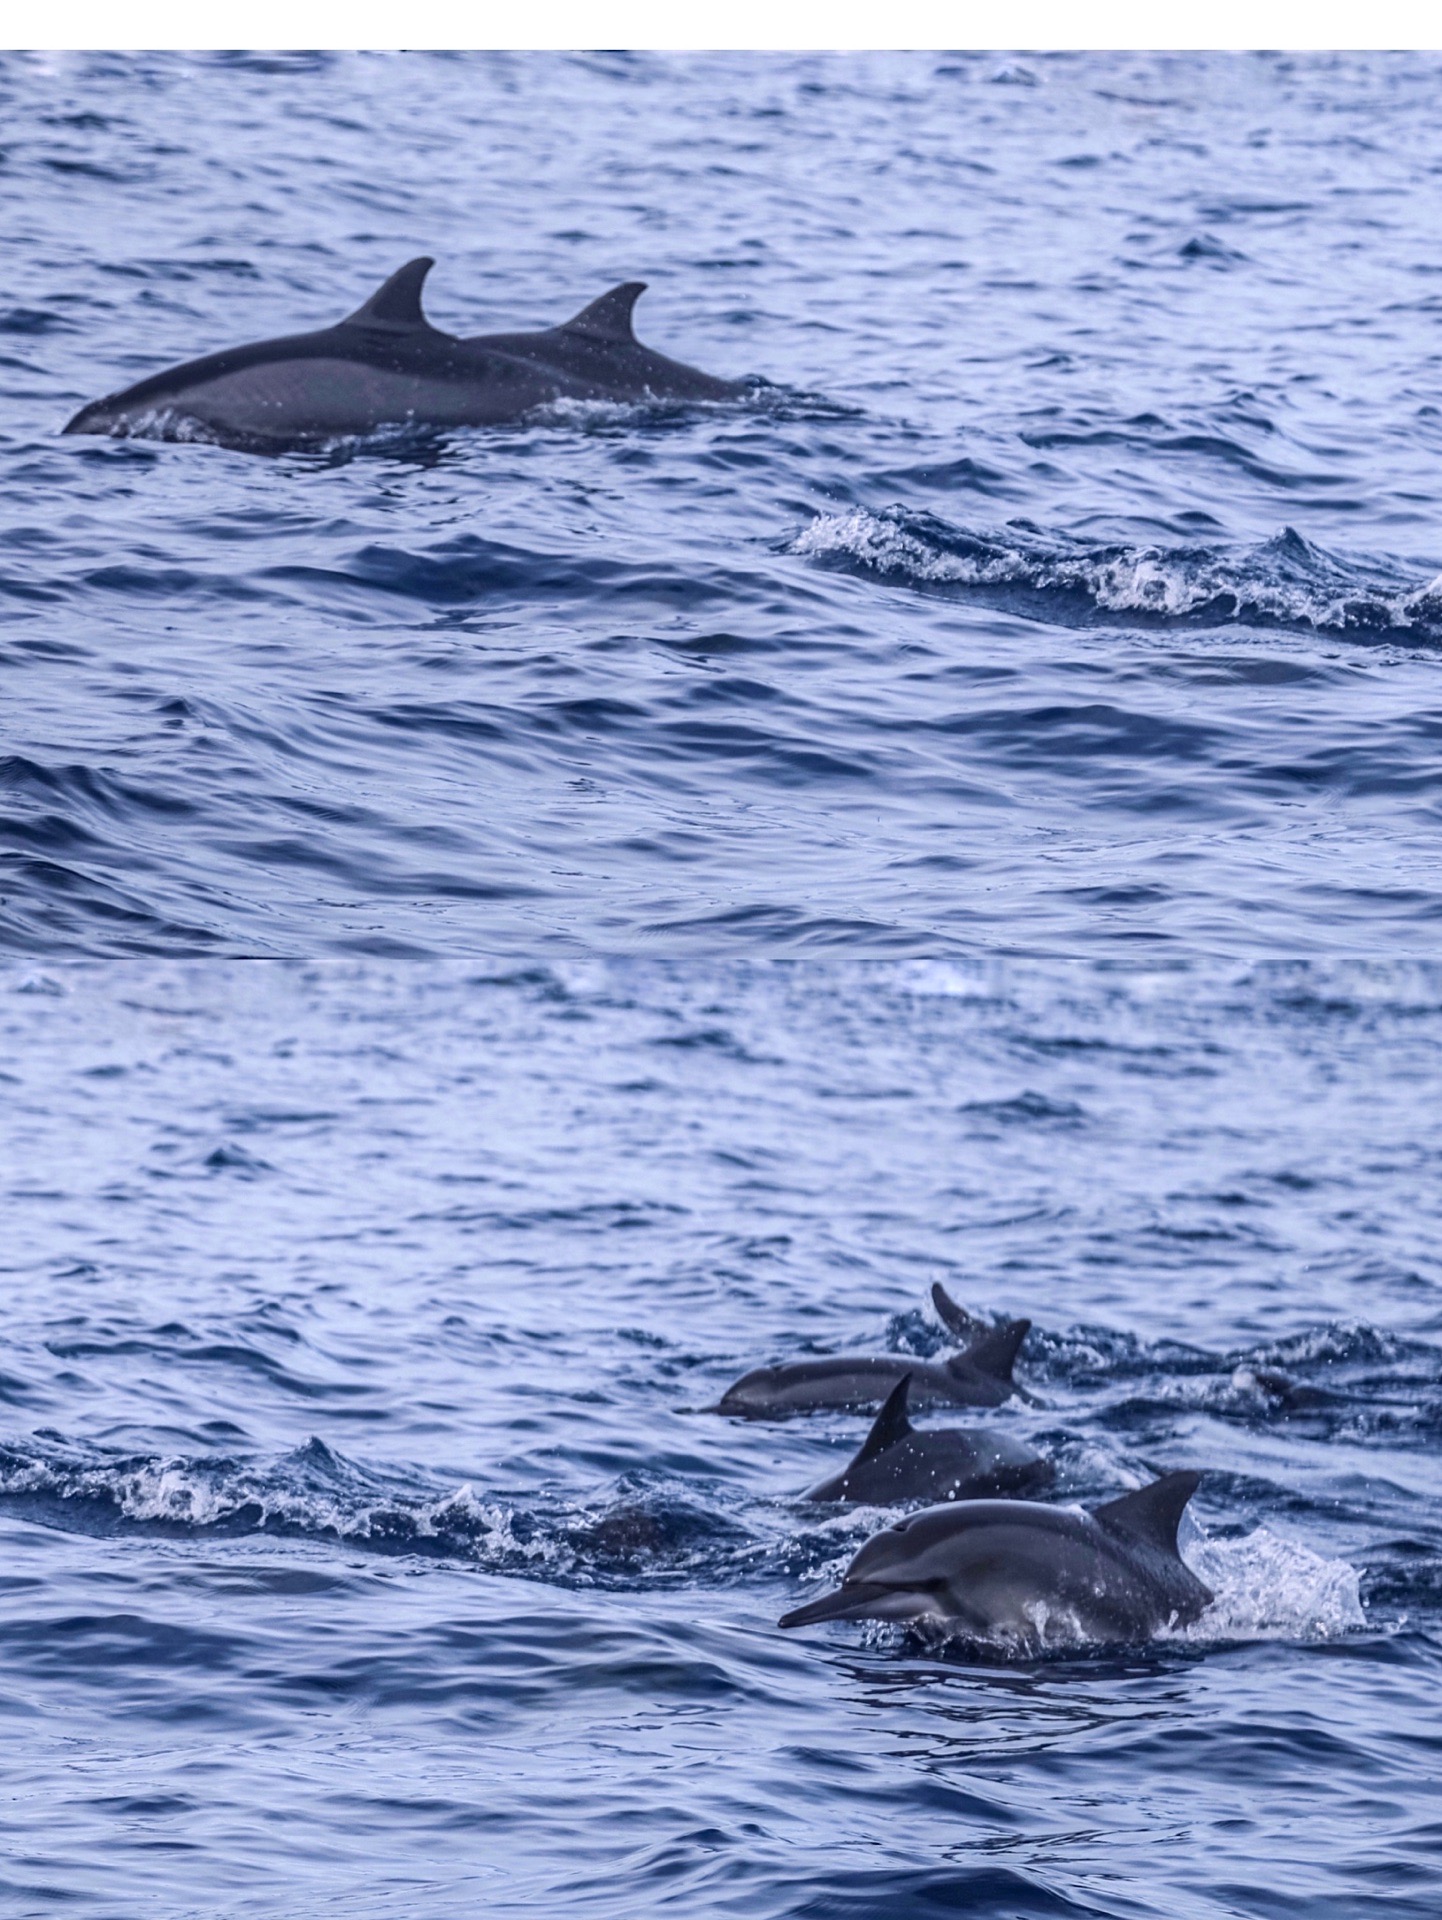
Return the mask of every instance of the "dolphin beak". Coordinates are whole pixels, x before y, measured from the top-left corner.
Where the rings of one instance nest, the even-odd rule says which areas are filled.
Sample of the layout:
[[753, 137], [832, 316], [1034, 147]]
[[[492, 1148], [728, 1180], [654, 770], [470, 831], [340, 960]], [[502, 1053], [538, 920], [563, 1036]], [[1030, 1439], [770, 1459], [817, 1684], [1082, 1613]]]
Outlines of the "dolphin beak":
[[892, 1595], [894, 1590], [876, 1583], [845, 1584], [840, 1588], [782, 1616], [777, 1625], [784, 1629], [804, 1626], [831, 1619], [866, 1618], [877, 1601]]
[[88, 404], [77, 412], [61, 430], [62, 434], [104, 433], [111, 431], [116, 419], [108, 410], [104, 402], [95, 402]]

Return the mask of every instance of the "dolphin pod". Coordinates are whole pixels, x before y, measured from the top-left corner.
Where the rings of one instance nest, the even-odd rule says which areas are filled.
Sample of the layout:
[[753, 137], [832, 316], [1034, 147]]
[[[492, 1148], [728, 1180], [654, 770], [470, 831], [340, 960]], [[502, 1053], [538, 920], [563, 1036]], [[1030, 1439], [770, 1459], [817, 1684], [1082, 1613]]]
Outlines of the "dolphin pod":
[[806, 1501], [867, 1503], [937, 1502], [878, 1532], [857, 1551], [838, 1588], [783, 1615], [780, 1627], [870, 1619], [903, 1623], [932, 1637], [958, 1635], [1026, 1656], [1086, 1644], [1133, 1644], [1196, 1621], [1214, 1597], [1177, 1551], [1178, 1521], [1202, 1477], [1194, 1471], [1170, 1472], [1146, 1487], [1088, 1510], [1034, 1500], [1055, 1479], [1051, 1463], [1010, 1435], [973, 1428], [918, 1429], [909, 1418], [909, 1402], [997, 1407], [1013, 1395], [1031, 1398], [1012, 1378], [1013, 1365], [1031, 1323], [1024, 1318], [991, 1324], [969, 1314], [937, 1282], [931, 1296], [939, 1317], [964, 1348], [937, 1364], [901, 1355], [816, 1357], [755, 1369], [738, 1379], [710, 1410], [758, 1420], [823, 1409], [855, 1410], [884, 1403], [849, 1465], [808, 1491]]
[[915, 1500], [956, 1500], [995, 1494], [1016, 1494], [1040, 1491], [1055, 1478], [1051, 1464], [1011, 1436], [990, 1436], [977, 1429], [917, 1430], [908, 1419], [908, 1399], [912, 1374], [908, 1371], [893, 1389], [856, 1456], [843, 1471], [814, 1487], [806, 1496], [811, 1501], [843, 1501], [879, 1505]]
[[1177, 1523], [1201, 1476], [1193, 1472], [1174, 1472], [1141, 1489], [1089, 1511], [1011, 1500], [964, 1501], [915, 1513], [874, 1536], [856, 1553], [839, 1588], [781, 1617], [780, 1627], [793, 1628], [833, 1619], [897, 1621], [997, 1641], [1028, 1651], [1081, 1642], [1123, 1643], [1144, 1640], [1162, 1629], [1191, 1624], [1214, 1596], [1182, 1561], [1177, 1549]]
[[421, 289], [434, 261], [423, 256], [398, 269], [358, 310], [334, 326], [214, 353], [164, 371], [79, 409], [63, 432], [209, 441], [242, 451], [274, 452], [398, 425], [439, 429], [503, 424], [556, 400], [722, 400], [746, 392], [746, 383], [715, 378], [640, 345], [632, 329], [632, 311], [645, 283], [620, 284], [562, 324], [550, 329], [459, 338], [433, 327], [422, 312]]

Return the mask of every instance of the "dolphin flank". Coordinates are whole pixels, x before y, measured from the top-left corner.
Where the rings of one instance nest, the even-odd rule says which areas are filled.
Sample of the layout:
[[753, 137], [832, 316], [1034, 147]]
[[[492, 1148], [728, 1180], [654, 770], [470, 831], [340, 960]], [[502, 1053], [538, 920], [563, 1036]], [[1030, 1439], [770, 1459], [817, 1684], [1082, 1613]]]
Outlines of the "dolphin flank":
[[1011, 1376], [1015, 1356], [1032, 1322], [1020, 1318], [987, 1328], [962, 1352], [937, 1365], [904, 1356], [819, 1358], [754, 1369], [732, 1385], [710, 1411], [753, 1418], [784, 1418], [796, 1413], [827, 1409], [871, 1409], [885, 1401], [904, 1374], [911, 1377], [910, 1396], [914, 1404], [999, 1406], [1015, 1392]]
[[485, 426], [513, 420], [539, 406], [562, 399], [617, 401], [726, 399], [746, 391], [745, 383], [718, 379], [640, 346], [632, 331], [632, 311], [645, 283], [618, 285], [562, 325], [546, 330], [459, 338], [432, 327], [421, 309], [421, 288], [434, 261], [422, 256], [398, 270], [352, 316], [329, 328], [225, 350], [167, 370], [80, 409], [63, 432], [209, 441], [243, 451], [274, 452], [392, 426], [439, 428]]
[[1165, 1628], [1191, 1624], [1212, 1600], [1212, 1594], [1181, 1560], [1176, 1546], [1179, 1518], [1201, 1479], [1195, 1472], [1175, 1472], [1090, 1512], [1066, 1507], [1005, 1500], [967, 1501], [919, 1512], [872, 1537], [855, 1556], [838, 1589], [784, 1615], [779, 1624], [785, 1629], [832, 1619], [889, 1619], [1028, 1652], [1084, 1643], [1139, 1643]]
[[998, 1494], [1022, 1494], [1046, 1488], [1055, 1476], [1051, 1464], [1015, 1439], [974, 1429], [917, 1430], [909, 1421], [907, 1406], [912, 1375], [909, 1370], [892, 1390], [860, 1450], [844, 1470], [813, 1488], [806, 1496], [811, 1501], [845, 1501], [881, 1505], [911, 1500], [960, 1500]]

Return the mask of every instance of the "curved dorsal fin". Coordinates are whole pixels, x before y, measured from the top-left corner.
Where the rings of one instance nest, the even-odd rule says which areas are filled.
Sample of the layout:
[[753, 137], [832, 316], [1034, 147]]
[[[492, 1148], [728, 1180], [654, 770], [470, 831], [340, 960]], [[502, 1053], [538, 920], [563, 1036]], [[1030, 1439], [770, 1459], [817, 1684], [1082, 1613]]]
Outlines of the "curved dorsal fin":
[[646, 289], [646, 283], [632, 282], [617, 286], [588, 305], [570, 320], [562, 324], [556, 331], [581, 334], [591, 338], [618, 344], [637, 344], [632, 327], [632, 311], [636, 301]]
[[986, 1324], [958, 1304], [939, 1281], [932, 1284], [931, 1295], [936, 1312], [946, 1327], [961, 1338], [968, 1341], [973, 1340], [986, 1329]]
[[430, 324], [422, 311], [420, 295], [424, 281], [434, 262], [430, 257], [418, 257], [392, 274], [373, 295], [342, 324], [401, 331], [417, 328], [430, 330]]
[[913, 1430], [908, 1417], [908, 1397], [912, 1375], [908, 1372], [902, 1376], [885, 1401], [867, 1437], [852, 1464], [857, 1465], [889, 1449], [911, 1435]]
[[1200, 1483], [1201, 1474], [1187, 1470], [1167, 1474], [1150, 1485], [1093, 1509], [1096, 1518], [1140, 1541], [1176, 1556], [1178, 1527], [1182, 1513]]
[[1016, 1355], [1032, 1323], [1028, 1318], [1002, 1322], [983, 1331], [963, 1353], [951, 1357], [945, 1364], [950, 1368], [979, 1371], [1010, 1384]]

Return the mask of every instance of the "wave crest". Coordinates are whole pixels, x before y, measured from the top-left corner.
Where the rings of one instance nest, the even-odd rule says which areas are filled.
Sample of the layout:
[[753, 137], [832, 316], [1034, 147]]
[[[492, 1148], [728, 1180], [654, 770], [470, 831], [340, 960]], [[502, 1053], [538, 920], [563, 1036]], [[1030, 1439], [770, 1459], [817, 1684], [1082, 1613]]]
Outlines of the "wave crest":
[[894, 507], [875, 512], [862, 508], [817, 517], [791, 544], [790, 552], [836, 569], [899, 582], [918, 589], [968, 588], [1017, 611], [1082, 621], [1120, 615], [1156, 621], [1284, 627], [1442, 640], [1442, 574], [1424, 582], [1407, 580], [1378, 563], [1353, 562], [1327, 553], [1290, 529], [1252, 548], [1134, 546], [1085, 540], [1016, 521], [990, 533], [952, 525], [933, 515]]

